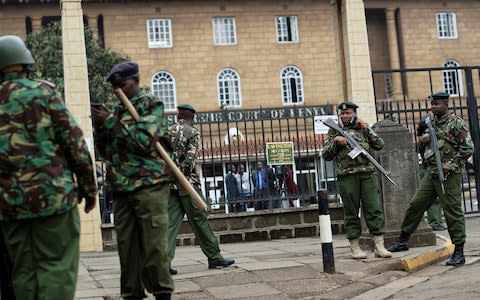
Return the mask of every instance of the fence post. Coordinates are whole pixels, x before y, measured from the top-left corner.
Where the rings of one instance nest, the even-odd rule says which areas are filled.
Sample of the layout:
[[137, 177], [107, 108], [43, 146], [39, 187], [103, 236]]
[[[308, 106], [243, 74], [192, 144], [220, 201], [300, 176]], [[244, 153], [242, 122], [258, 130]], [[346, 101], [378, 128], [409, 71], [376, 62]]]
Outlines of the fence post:
[[[469, 125], [471, 136], [474, 146], [473, 165], [474, 165], [476, 189], [476, 199], [480, 200], [480, 139], [479, 122], [477, 108], [477, 101], [474, 92], [472, 74], [472, 69], [469, 67], [465, 69], [465, 74], [467, 93], [467, 103], [468, 111]], [[478, 207], [480, 210], [480, 201]]]
[[335, 273], [335, 266], [333, 248], [332, 238], [331, 223], [329, 212], [328, 200], [327, 195], [327, 190], [318, 190], [317, 193], [318, 200], [319, 218], [320, 239], [322, 244], [322, 250], [323, 264], [324, 272], [329, 273]]

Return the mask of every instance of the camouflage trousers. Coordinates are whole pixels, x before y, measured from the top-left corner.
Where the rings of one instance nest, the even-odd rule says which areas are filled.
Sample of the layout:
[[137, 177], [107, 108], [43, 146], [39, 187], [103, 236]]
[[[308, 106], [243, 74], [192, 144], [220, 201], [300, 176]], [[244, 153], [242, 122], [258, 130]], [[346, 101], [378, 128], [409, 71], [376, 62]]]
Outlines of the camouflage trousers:
[[80, 220], [78, 210], [76, 207], [67, 212], [59, 215], [33, 219], [3, 222], [0, 223], [13, 266], [12, 280], [16, 299], [29, 300], [67, 300], [74, 299], [77, 279], [79, 256], [79, 246]]
[[362, 209], [362, 214], [365, 220], [370, 233], [373, 235], [379, 235], [384, 233], [384, 215], [382, 210], [380, 209], [378, 192], [378, 178], [375, 172], [359, 173], [338, 176], [337, 181], [344, 208], [344, 225], [347, 239], [359, 238], [362, 232], [361, 224], [361, 220], [359, 216], [359, 210]]
[[157, 184], [157, 185], [129, 193], [113, 193], [113, 200], [114, 220], [117, 239], [121, 270], [121, 294], [123, 299], [141, 299], [146, 298], [144, 289], [153, 294], [170, 293], [174, 290], [174, 284], [170, 274], [167, 254], [168, 202], [170, 192], [167, 184]]
[[181, 225], [186, 214], [190, 225], [195, 236], [196, 240], [199, 244], [202, 251], [208, 259], [209, 262], [216, 262], [224, 260], [220, 253], [219, 243], [208, 222], [208, 211], [197, 209], [193, 204], [189, 195], [182, 190], [172, 190], [169, 202], [169, 227], [168, 232], [169, 232], [168, 255], [170, 262], [175, 257], [176, 238]]
[[449, 234], [453, 244], [460, 244], [465, 242], [466, 235], [465, 230], [465, 219], [461, 204], [462, 180], [462, 175], [453, 173], [448, 175], [447, 179], [444, 183], [445, 194], [442, 193], [440, 181], [437, 175], [427, 174], [421, 179], [420, 186], [418, 187], [414, 196], [411, 200], [407, 210], [400, 230], [405, 233], [408, 237], [412, 235], [423, 217], [425, 211], [436, 201], [437, 197], [443, 209], [444, 215], [447, 225]]

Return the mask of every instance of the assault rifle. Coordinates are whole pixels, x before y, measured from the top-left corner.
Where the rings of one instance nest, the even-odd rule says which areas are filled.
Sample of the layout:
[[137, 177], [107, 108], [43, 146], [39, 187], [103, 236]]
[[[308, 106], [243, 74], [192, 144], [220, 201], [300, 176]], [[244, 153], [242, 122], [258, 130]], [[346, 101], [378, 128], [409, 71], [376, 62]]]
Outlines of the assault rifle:
[[425, 122], [428, 128], [430, 136], [430, 149], [424, 153], [425, 160], [433, 155], [434, 155], [439, 178], [441, 183], [442, 193], [445, 194], [444, 182], [446, 181], [446, 177], [444, 176], [443, 167], [439, 150], [438, 146], [438, 142], [436, 132], [432, 125], [431, 115], [429, 115], [425, 118]]
[[371, 156], [369, 152], [364, 149], [353, 137], [338, 126], [332, 119], [329, 118], [323, 122], [326, 126], [335, 130], [341, 134], [345, 138], [346, 138], [352, 149], [348, 154], [349, 158], [355, 159], [358, 155], [363, 154], [377, 169], [379, 171], [387, 178], [389, 182], [395, 185], [395, 182], [389, 177], [389, 173]]

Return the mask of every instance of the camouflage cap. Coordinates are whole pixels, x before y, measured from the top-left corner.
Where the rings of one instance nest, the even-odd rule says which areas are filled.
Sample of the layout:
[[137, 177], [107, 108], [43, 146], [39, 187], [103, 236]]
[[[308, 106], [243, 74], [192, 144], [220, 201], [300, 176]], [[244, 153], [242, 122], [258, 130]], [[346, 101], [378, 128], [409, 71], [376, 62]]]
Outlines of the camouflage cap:
[[351, 109], [349, 108], [356, 110], [358, 107], [359, 106], [354, 103], [349, 101], [345, 101], [341, 103], [337, 106], [337, 109]]
[[448, 100], [450, 96], [448, 93], [444, 92], [438, 92], [434, 94], [429, 97], [432, 100]]
[[177, 106], [177, 109], [180, 110], [188, 110], [194, 113], [196, 113], [196, 110], [189, 104], [181, 104]]
[[113, 85], [118, 85], [122, 83], [122, 82], [126, 80], [134, 77], [138, 77], [139, 73], [139, 67], [137, 63], [129, 61], [128, 61], [117, 64], [113, 67], [107, 77], [107, 80]]

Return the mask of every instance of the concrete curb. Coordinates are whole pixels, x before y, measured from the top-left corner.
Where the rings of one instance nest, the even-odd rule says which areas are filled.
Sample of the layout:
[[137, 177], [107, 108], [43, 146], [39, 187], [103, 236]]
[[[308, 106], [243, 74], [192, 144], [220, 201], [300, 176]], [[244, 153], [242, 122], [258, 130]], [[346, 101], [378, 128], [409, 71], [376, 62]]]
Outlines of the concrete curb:
[[441, 240], [445, 243], [438, 249], [432, 251], [426, 252], [410, 257], [402, 258], [400, 261], [403, 267], [406, 272], [413, 272], [444, 259], [448, 258], [452, 254], [454, 250], [454, 246], [449, 239], [441, 235], [437, 234], [436, 237]]

